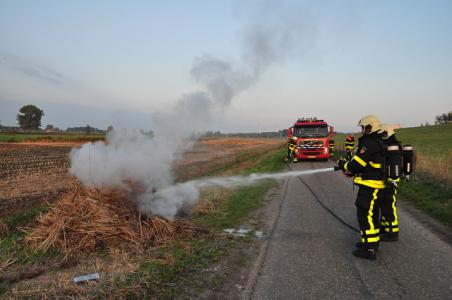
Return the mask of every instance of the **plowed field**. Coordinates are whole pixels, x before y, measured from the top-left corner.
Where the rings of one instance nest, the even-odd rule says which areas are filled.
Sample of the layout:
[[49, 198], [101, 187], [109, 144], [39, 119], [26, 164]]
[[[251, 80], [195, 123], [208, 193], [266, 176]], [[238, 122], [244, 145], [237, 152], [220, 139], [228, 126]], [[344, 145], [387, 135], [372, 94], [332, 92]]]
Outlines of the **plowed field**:
[[[69, 174], [70, 163], [69, 154], [72, 147], [78, 147], [81, 143], [0, 143], [0, 216], [9, 215], [17, 211], [46, 201], [50, 202], [72, 182], [75, 178]], [[196, 177], [210, 175], [225, 169], [231, 169], [236, 163], [246, 168], [246, 162], [251, 160], [258, 154], [281, 147], [283, 140], [275, 139], [231, 138], [210, 138], [200, 140], [187, 152], [179, 155], [179, 159], [175, 161], [173, 168], [177, 181], [184, 181]]]

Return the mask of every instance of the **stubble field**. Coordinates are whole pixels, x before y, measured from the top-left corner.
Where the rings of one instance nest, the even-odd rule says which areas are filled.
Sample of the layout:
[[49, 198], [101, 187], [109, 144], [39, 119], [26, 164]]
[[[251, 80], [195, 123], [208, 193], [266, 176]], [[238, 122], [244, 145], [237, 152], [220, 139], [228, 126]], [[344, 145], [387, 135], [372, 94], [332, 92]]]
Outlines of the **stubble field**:
[[[258, 204], [262, 196], [274, 183], [265, 183], [251, 188], [227, 189], [214, 188], [203, 191], [192, 215], [173, 222], [162, 219], [142, 220], [137, 216], [126, 216], [128, 220], [138, 227], [139, 242], [117, 238], [113, 248], [108, 242], [112, 239], [100, 240], [98, 233], [86, 235], [93, 241], [82, 240], [90, 249], [79, 248], [79, 252], [64, 251], [70, 242], [70, 236], [56, 236], [54, 245], [47, 240], [46, 247], [36, 246], [40, 234], [49, 235], [49, 219], [58, 217], [59, 202], [68, 202], [68, 195], [73, 198], [86, 194], [86, 199], [97, 198], [97, 191], [85, 191], [79, 187], [78, 180], [69, 174], [70, 163], [69, 154], [72, 147], [79, 147], [81, 143], [31, 143], [27, 144], [13, 143], [2, 143], [0, 147], [0, 225], [1, 229], [0, 256], [0, 292], [9, 297], [25, 297], [33, 295], [60, 296], [106, 296], [112, 294], [118, 296], [177, 296], [181, 291], [191, 285], [181, 279], [189, 273], [194, 276], [226, 255], [238, 241], [226, 238], [220, 233], [224, 227], [238, 225]], [[174, 176], [178, 182], [206, 176], [241, 174], [257, 171], [272, 171], [284, 167], [281, 162], [284, 155], [284, 139], [227, 138], [200, 139], [189, 151], [179, 154], [173, 165]], [[103, 278], [101, 282], [78, 286], [71, 281], [74, 276], [92, 272], [99, 272]], [[215, 274], [208, 275], [208, 281], [203, 274], [203, 288], [213, 289], [221, 283]], [[69, 234], [75, 225], [64, 224], [63, 234]], [[111, 199], [121, 194], [115, 191], [108, 194]], [[120, 208], [120, 213], [134, 214], [129, 210]], [[78, 203], [71, 202], [75, 211], [85, 207], [77, 207]], [[88, 201], [91, 205], [102, 205], [102, 199], [94, 204]], [[57, 220], [63, 227], [64, 220]], [[65, 244], [60, 248], [62, 239]]]

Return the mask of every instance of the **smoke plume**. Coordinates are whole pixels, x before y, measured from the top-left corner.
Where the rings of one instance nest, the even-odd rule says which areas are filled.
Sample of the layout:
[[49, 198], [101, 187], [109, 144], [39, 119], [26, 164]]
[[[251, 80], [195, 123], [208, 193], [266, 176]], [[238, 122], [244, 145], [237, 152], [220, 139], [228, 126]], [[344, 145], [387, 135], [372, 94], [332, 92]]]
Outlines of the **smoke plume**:
[[106, 142], [89, 143], [78, 149], [73, 149], [71, 153], [71, 172], [87, 185], [101, 187], [118, 187], [130, 189], [136, 194], [137, 206], [140, 212], [151, 215], [156, 214], [171, 218], [182, 210], [188, 209], [195, 204], [199, 194], [199, 188], [206, 186], [198, 182], [177, 185], [173, 189], [174, 180], [171, 174], [171, 163], [176, 155], [191, 145], [187, 140], [195, 132], [206, 131], [217, 113], [227, 108], [237, 95], [254, 85], [268, 68], [273, 64], [284, 60], [299, 47], [305, 30], [300, 17], [299, 7], [290, 7], [281, 5], [276, 8], [263, 5], [250, 10], [256, 15], [248, 18], [240, 36], [240, 57], [235, 61], [223, 60], [207, 54], [195, 58], [190, 73], [193, 80], [200, 88], [195, 91], [182, 95], [176, 102], [171, 112], [157, 112], [153, 114], [154, 134], [152, 138], [135, 131], [115, 131], [107, 135]]
[[152, 195], [146, 194], [141, 195], [138, 199], [143, 213], [150, 214], [154, 213], [161, 215], [170, 212], [169, 216], [173, 216], [180, 212], [185, 213], [189, 213], [191, 208], [196, 202], [199, 196], [199, 190], [203, 188], [212, 187], [231, 187], [252, 185], [262, 180], [269, 179], [282, 179], [287, 177], [302, 176], [326, 172], [332, 172], [335, 168], [325, 168], [321, 169], [275, 173], [252, 174], [247, 176], [216, 177], [190, 181], [176, 184], [158, 191]]

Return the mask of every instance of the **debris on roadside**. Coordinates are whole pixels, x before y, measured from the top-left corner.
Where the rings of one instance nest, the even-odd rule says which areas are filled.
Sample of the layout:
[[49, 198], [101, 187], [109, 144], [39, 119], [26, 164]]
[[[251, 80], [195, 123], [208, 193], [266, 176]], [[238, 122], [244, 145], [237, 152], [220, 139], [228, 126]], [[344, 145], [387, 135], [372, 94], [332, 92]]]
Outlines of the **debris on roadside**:
[[91, 274], [90, 274], [74, 277], [74, 279], [73, 279], [75, 284], [79, 284], [84, 283], [89, 281], [93, 281], [100, 282], [100, 274], [98, 273], [93, 273]]
[[229, 228], [231, 229], [224, 229], [223, 232], [227, 234], [239, 237], [253, 236], [258, 239], [262, 239], [265, 235], [265, 232], [261, 231], [256, 231], [248, 229], [238, 228], [240, 229], [233, 229]]

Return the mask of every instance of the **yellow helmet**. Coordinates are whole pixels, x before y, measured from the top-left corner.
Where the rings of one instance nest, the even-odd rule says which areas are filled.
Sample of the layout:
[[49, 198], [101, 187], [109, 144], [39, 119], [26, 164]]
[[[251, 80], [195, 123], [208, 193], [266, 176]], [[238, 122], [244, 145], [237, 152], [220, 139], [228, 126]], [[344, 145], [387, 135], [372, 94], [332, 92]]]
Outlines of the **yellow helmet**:
[[367, 115], [360, 119], [360, 120], [357, 125], [360, 126], [362, 126], [366, 131], [366, 133], [371, 133], [379, 131], [381, 129], [380, 120], [374, 115]]
[[383, 134], [383, 139], [386, 139], [395, 134], [395, 130], [396, 126], [395, 125], [387, 124], [383, 124], [382, 123], [380, 131], [378, 132]]

